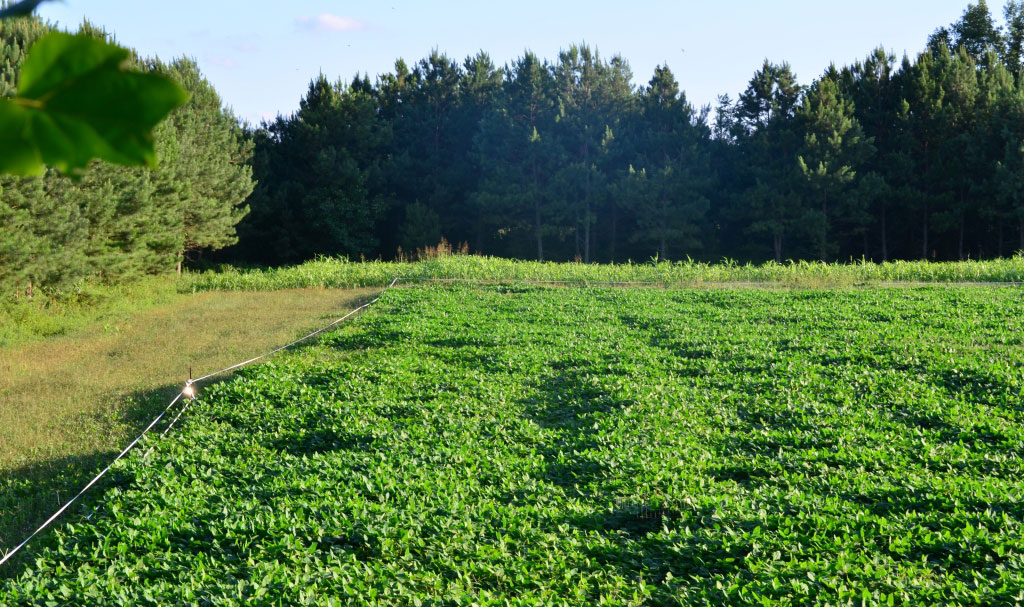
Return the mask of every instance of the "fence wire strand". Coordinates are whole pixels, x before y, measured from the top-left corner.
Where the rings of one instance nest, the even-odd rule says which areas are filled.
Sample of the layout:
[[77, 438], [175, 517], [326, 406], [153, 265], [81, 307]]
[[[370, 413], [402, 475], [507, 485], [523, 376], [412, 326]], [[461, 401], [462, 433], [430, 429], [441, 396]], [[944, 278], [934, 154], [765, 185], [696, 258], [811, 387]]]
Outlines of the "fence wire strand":
[[[35, 537], [56, 520], [76, 501], [108, 473], [114, 464], [125, 456], [186, 394], [186, 390], [198, 383], [246, 366], [275, 354], [327, 331], [380, 300], [388, 290], [396, 286], [400, 281], [415, 282], [495, 284], [512, 282], [534, 284], [557, 284], [590, 286], [611, 285], [624, 286], [659, 285], [672, 287], [673, 283], [661, 281], [616, 281], [523, 279], [519, 278], [489, 280], [468, 278], [444, 278], [396, 277], [373, 299], [361, 305], [323, 327], [293, 341], [260, 355], [188, 381], [183, 388], [143, 431], [73, 497], [61, 507], [24, 540], [0, 558], [0, 567], [8, 561]], [[934, 283], [902, 282], [874, 283], [866, 286], [1008, 286], [1021, 287], [1024, 283], [1019, 282], [956, 282]], [[721, 282], [697, 282], [702, 286], [763, 286], [767, 285], [786, 286], [791, 285], [754, 281], [725, 281]], [[184, 404], [160, 435], [165, 437], [194, 400], [188, 397]], [[144, 456], [148, 456], [154, 447], [150, 447]]]
[[[380, 300], [387, 291], [398, 283], [401, 277], [396, 277], [377, 297], [361, 305], [323, 327], [293, 341], [261, 355], [207, 374], [196, 379], [188, 379], [183, 388], [134, 440], [129, 443], [111, 462], [96, 475], [73, 497], [65, 503], [22, 542], [0, 557], [0, 566], [7, 562], [33, 539], [55, 521], [74, 503], [109, 472], [114, 464], [126, 456], [173, 407], [186, 396], [186, 391], [200, 382], [229, 372], [269, 357], [281, 351], [325, 332]], [[160, 435], [165, 436], [188, 408], [194, 399], [187, 398], [184, 404]], [[154, 447], [150, 447], [142, 457], [148, 456]]]

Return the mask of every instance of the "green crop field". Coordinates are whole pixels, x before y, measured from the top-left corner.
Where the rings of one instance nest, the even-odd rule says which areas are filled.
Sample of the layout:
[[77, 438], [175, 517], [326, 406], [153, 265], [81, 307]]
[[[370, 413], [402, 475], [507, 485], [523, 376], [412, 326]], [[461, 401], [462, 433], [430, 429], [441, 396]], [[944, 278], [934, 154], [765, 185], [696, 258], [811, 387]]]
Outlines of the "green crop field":
[[390, 290], [360, 318], [318, 342], [203, 390], [183, 425], [118, 463], [93, 507], [80, 509], [31, 548], [33, 557], [0, 583], [2, 605], [709, 605], [1012, 605], [1024, 602], [1024, 291], [1010, 287], [950, 287], [817, 290], [555, 288], [510, 284], [485, 286], [420, 286]]

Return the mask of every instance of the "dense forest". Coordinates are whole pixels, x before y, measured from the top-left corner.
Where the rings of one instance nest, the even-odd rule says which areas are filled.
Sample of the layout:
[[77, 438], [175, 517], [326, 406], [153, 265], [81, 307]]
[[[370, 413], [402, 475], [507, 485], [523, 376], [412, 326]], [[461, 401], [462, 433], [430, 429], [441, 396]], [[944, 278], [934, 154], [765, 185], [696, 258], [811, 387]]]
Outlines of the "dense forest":
[[[801, 84], [787, 63], [763, 62], [737, 97], [721, 96], [715, 107], [695, 107], [667, 65], [637, 86], [627, 60], [573, 44], [549, 62], [530, 52], [500, 67], [483, 51], [460, 62], [436, 50], [412, 66], [399, 59], [391, 73], [336, 82], [321, 74], [311, 82], [296, 112], [256, 126], [240, 125], [191, 60], [137, 60], [140, 67], [173, 74], [193, 96], [156, 134], [161, 165], [154, 171], [95, 163], [79, 182], [52, 173], [41, 179], [0, 178], [0, 286], [65, 285], [85, 276], [111, 279], [176, 270], [204, 260], [276, 266], [322, 255], [393, 259], [444, 238], [486, 255], [591, 262], [684, 258], [751, 261], [799, 259], [958, 259], [1008, 256], [1024, 247], [1024, 0], [1009, 0], [999, 25], [983, 0], [968, 6], [959, 20], [934, 32], [919, 55], [899, 58], [879, 47], [851, 66], [831, 66], [808, 85]], [[48, 26], [34, 19], [0, 23], [0, 94], [11, 94], [24, 48]]]
[[[135, 69], [160, 71], [176, 79], [190, 94], [190, 101], [157, 127], [154, 137], [159, 160], [158, 169], [134, 168], [94, 161], [76, 181], [51, 170], [44, 177], [25, 178], [0, 175], [0, 289], [6, 296], [15, 290], [30, 296], [40, 288], [65, 288], [85, 278], [113, 281], [144, 275], [179, 271], [184, 263], [197, 260], [204, 251], [222, 248], [237, 241], [236, 225], [247, 212], [245, 201], [253, 189], [250, 161], [253, 142], [233, 114], [225, 108], [213, 86], [201, 74], [195, 62], [184, 58], [167, 63], [135, 56]], [[0, 96], [12, 96], [16, 90], [19, 68], [30, 45], [53, 27], [34, 18], [0, 20]], [[85, 22], [78, 33], [107, 38], [107, 33]]]
[[334, 83], [322, 75], [311, 83], [297, 112], [263, 125], [253, 133], [255, 191], [248, 201], [252, 213], [239, 225], [240, 241], [224, 258], [267, 264], [296, 262], [318, 254], [387, 257], [447, 238], [484, 254], [554, 260], [609, 261], [686, 258], [755, 260], [818, 259], [960, 259], [1009, 255], [1024, 247], [1024, 85], [1019, 75], [1024, 37], [1024, 2], [1012, 0], [1005, 7], [1005, 27], [998, 27], [985, 1], [969, 6], [958, 21], [935, 32], [920, 55], [898, 59], [880, 47], [852, 66], [830, 68], [804, 87], [787, 64], [765, 61], [736, 99], [723, 95], [715, 108], [693, 106], [667, 66], [658, 67], [644, 86], [635, 87], [628, 63], [620, 56], [606, 58], [585, 45], [572, 45], [550, 63], [529, 52], [501, 68], [482, 52], [459, 63], [436, 50], [413, 66], [398, 60], [392, 73]]

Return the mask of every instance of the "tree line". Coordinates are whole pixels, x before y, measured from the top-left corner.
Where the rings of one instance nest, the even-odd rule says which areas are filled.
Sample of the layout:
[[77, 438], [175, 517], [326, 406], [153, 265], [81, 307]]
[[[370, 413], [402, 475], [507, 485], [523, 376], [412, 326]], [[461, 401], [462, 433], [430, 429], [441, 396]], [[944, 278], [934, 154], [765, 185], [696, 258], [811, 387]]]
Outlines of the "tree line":
[[[586, 45], [572, 45], [551, 62], [528, 52], [499, 68], [484, 51], [459, 62], [436, 50], [412, 66], [399, 59], [391, 73], [341, 82], [320, 75], [311, 82], [295, 113], [252, 127], [239, 123], [192, 60], [134, 59], [139, 68], [170, 74], [192, 97], [154, 132], [160, 164], [156, 171], [95, 162], [75, 181], [52, 171], [42, 178], [0, 178], [0, 292], [66, 287], [83, 278], [121, 280], [144, 274], [172, 273], [205, 260], [281, 266], [321, 255], [392, 258], [447, 238], [476, 252], [507, 257], [593, 262], [683, 258], [752, 261], [799, 259], [957, 259], [1005, 256], [1024, 249], [1024, 0], [1011, 0], [1004, 6], [1004, 25], [998, 27], [985, 1], [969, 5], [959, 20], [934, 32], [922, 53], [899, 59], [879, 47], [851, 66], [831, 67], [805, 87], [786, 63], [763, 62], [736, 99], [721, 95], [714, 109], [691, 104], [668, 66], [658, 66], [644, 85], [635, 86], [629, 64], [620, 56], [605, 57]], [[52, 27], [33, 17], [0, 21], [0, 95], [13, 95], [25, 49]], [[80, 32], [104, 38], [107, 34], [85, 22]]]
[[500, 68], [483, 52], [459, 62], [436, 50], [412, 66], [399, 59], [390, 74], [332, 82], [322, 74], [312, 81], [296, 112], [253, 129], [255, 189], [248, 202], [251, 212], [239, 225], [240, 241], [219, 258], [266, 264], [292, 263], [318, 255], [388, 257], [448, 238], [484, 254], [551, 260], [578, 259], [585, 262], [683, 258], [756, 260], [953, 259], [1004, 256], [1024, 247], [1024, 84], [1020, 76], [1024, 35], [1024, 2], [1012, 0], [1004, 8], [1005, 26], [998, 28], [984, 0], [968, 6], [959, 21], [935, 31], [920, 55], [900, 59], [879, 47], [851, 66], [831, 66], [807, 87], [800, 84], [788, 64], [765, 61], [736, 99], [720, 96], [715, 111], [691, 104], [668, 66], [658, 66], [646, 84], [635, 88], [629, 64], [619, 55], [607, 58], [585, 45], [573, 45], [548, 62], [529, 52]]
[[[65, 288], [86, 277], [112, 281], [181, 270], [183, 264], [196, 260], [203, 252], [221, 248], [237, 242], [236, 225], [248, 210], [244, 203], [252, 190], [251, 139], [191, 59], [182, 58], [167, 63], [135, 56], [133, 61], [137, 68], [171, 75], [190, 95], [190, 101], [157, 127], [153, 135], [160, 165], [154, 170], [95, 161], [75, 180], [51, 170], [44, 176], [28, 178], [0, 175], [0, 291], [6, 296], [16, 290], [30, 296], [39, 288]], [[0, 20], [0, 96], [14, 96], [20, 67], [29, 46], [53, 28], [36, 17]], [[77, 33], [107, 39], [107, 33], [86, 22]]]

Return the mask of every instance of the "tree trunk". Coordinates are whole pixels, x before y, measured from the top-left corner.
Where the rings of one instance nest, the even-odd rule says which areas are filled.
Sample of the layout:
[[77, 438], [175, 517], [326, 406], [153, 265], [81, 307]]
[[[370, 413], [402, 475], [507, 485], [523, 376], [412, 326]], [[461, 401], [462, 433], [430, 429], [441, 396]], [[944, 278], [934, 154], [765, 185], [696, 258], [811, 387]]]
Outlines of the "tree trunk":
[[881, 236], [882, 258], [886, 263], [889, 259], [888, 255], [887, 240], [886, 208], [883, 204], [881, 211]]
[[663, 231], [660, 238], [659, 261], [666, 261], [667, 254], [666, 245], [666, 237]]
[[537, 170], [536, 158], [532, 162], [532, 167], [534, 186], [533, 192], [535, 223], [535, 234], [537, 246], [537, 255], [538, 261], [544, 261], [543, 253], [542, 232], [541, 220], [540, 199], [538, 194], [539, 188], [538, 189], [539, 182]]
[[613, 200], [611, 207], [610, 243], [609, 259], [611, 263], [615, 263], [616, 257], [617, 220], [617, 206]]
[[924, 211], [922, 227], [922, 235], [923, 239], [922, 248], [922, 253], [921, 260], [927, 260], [928, 256], [929, 216], [929, 210], [927, 204], [926, 205]]
[[179, 258], [177, 262], [177, 268], [176, 266], [177, 274], [181, 275], [183, 271], [183, 262], [182, 258]]
[[1024, 253], [1024, 214], [1022, 214], [1019, 219], [1019, 229], [1020, 251]]
[[782, 263], [782, 234], [773, 234], [773, 240], [775, 255], [775, 259], [776, 263]]
[[964, 214], [961, 212], [959, 219], [958, 253], [958, 259], [963, 262], [964, 259], [964, 242], [965, 220]]
[[577, 261], [581, 259], [580, 250], [580, 224], [579, 215], [577, 214], [575, 218], [574, 233], [574, 261]]
[[590, 222], [591, 184], [591, 178], [589, 160], [589, 146], [585, 141], [584, 148], [585, 192], [584, 191], [585, 199], [584, 230], [584, 253], [583, 255], [584, 263], [590, 263], [590, 235], [591, 237]]
[[965, 221], [965, 213], [964, 209], [965, 195], [965, 187], [962, 185], [959, 194], [960, 202], [959, 221], [958, 244], [958, 258], [960, 261], [964, 261], [964, 243]]
[[30, 299], [33, 297], [33, 284], [31, 280], [29, 280], [25, 291], [26, 297]]
[[589, 198], [585, 206], [584, 224], [584, 250], [583, 257], [584, 263], [590, 263], [590, 237], [591, 233], [590, 226], [590, 213]]
[[821, 261], [827, 261], [828, 216], [827, 197], [827, 192], [823, 190], [822, 211], [822, 224], [821, 233], [820, 256]]
[[539, 199], [535, 196], [534, 199], [535, 233], [537, 248], [537, 259], [542, 262], [544, 261], [543, 252], [543, 247], [541, 225], [541, 219]]

